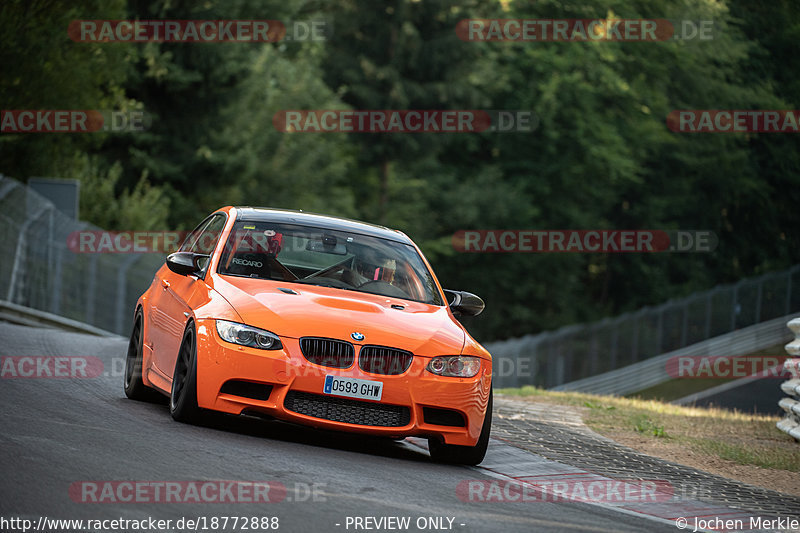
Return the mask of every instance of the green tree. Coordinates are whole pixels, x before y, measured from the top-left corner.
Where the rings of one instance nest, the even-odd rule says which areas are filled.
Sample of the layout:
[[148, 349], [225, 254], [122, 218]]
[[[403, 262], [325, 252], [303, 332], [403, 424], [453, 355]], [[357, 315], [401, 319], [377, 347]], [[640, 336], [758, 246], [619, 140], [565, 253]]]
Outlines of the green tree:
[[[326, 13], [331, 17], [336, 37], [326, 46], [325, 81], [344, 102], [356, 109], [470, 109], [489, 102], [471, 81], [470, 74], [479, 56], [479, 48], [459, 41], [455, 32], [456, 23], [471, 14], [494, 9], [489, 2], [465, 2], [458, 4], [437, 0], [418, 2], [399, 0], [378, 3], [365, 0], [348, 0], [338, 3]], [[403, 225], [417, 218], [419, 211], [408, 213], [411, 202], [423, 183], [430, 178], [410, 169], [418, 162], [434, 156], [448, 140], [443, 134], [380, 134], [352, 133], [352, 140], [359, 148], [359, 162], [362, 172], [357, 181], [359, 202], [366, 218], [395, 225]], [[397, 202], [389, 201], [393, 193], [397, 195]]]
[[[129, 44], [76, 43], [69, 38], [67, 29], [71, 21], [99, 13], [110, 18], [125, 18], [125, 0], [83, 0], [68, 4], [50, 0], [9, 0], [0, 3], [0, 16], [4, 29], [0, 36], [0, 62], [3, 66], [3, 74], [0, 78], [0, 99], [4, 110], [36, 109], [49, 110], [69, 109], [84, 110], [122, 109], [131, 104], [121, 89], [136, 54]], [[33, 176], [69, 177], [76, 154], [95, 149], [108, 139], [108, 133], [39, 133], [11, 134], [0, 134], [0, 171], [23, 180]]]
[[308, 210], [353, 217], [358, 215], [351, 178], [357, 170], [354, 148], [344, 133], [284, 133], [274, 128], [273, 118], [279, 111], [294, 109], [341, 109], [345, 107], [325, 84], [319, 64], [323, 58], [319, 44], [311, 43], [291, 55], [285, 49], [266, 47], [260, 49], [240, 87], [241, 96], [223, 111], [230, 119], [211, 140], [212, 146], [205, 147], [211, 164], [217, 169], [220, 185], [198, 194], [205, 204], [217, 202], [220, 195], [228, 202]]

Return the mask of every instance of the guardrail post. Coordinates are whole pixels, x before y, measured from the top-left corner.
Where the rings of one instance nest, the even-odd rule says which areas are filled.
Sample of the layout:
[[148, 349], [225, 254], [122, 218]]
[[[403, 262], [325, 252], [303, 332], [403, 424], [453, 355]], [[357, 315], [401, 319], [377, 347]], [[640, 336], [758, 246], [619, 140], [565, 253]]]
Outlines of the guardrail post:
[[546, 387], [549, 388], [560, 384], [557, 368], [557, 359], [552, 340], [551, 342], [549, 339], [546, 343], [547, 362], [547, 380]]
[[55, 264], [53, 270], [51, 296], [51, 312], [54, 314], [61, 314], [61, 298], [62, 294], [63, 260], [64, 249], [52, 242], [49, 248], [57, 248], [54, 252], [54, 260]]
[[607, 338], [609, 343], [606, 346], [609, 369], [613, 369], [617, 368], [617, 329], [612, 325], [607, 325], [602, 328], [607, 333], [610, 329], [610, 334]]
[[128, 317], [128, 310], [126, 308], [126, 291], [127, 273], [131, 266], [140, 258], [140, 254], [134, 254], [127, 257], [119, 267], [117, 275], [117, 292], [115, 322], [115, 333], [125, 335], [125, 318]]
[[796, 338], [784, 347], [791, 358], [785, 360], [783, 368], [794, 376], [790, 380], [781, 384], [781, 389], [789, 396], [780, 400], [779, 405], [786, 413], [786, 417], [777, 423], [777, 428], [788, 434], [800, 442], [800, 318], [796, 318], [789, 321], [787, 325], [794, 334]]
[[788, 315], [791, 311], [791, 306], [792, 284], [792, 280], [795, 269], [791, 268], [787, 274], [786, 302], [785, 307], [785, 312], [784, 314]]
[[[54, 268], [53, 247], [57, 245], [54, 241], [54, 210], [48, 210], [48, 233], [46, 249], [47, 259], [47, 264], [48, 272], [53, 272]], [[52, 298], [50, 309], [54, 314], [58, 314], [60, 303], [55, 296]], [[47, 283], [47, 288], [52, 296], [54, 295], [54, 286], [56, 282], [52, 278], [48, 278]]]
[[739, 309], [738, 308], [738, 291], [741, 281], [734, 286], [733, 291], [733, 296], [731, 310], [731, 320], [730, 327], [729, 331], [736, 331], [736, 322]]
[[563, 355], [564, 354], [558, 353], [555, 359], [556, 365], [556, 384], [560, 385], [561, 384], [565, 383], [565, 363]]
[[96, 254], [90, 254], [88, 261], [89, 263], [87, 274], [87, 299], [85, 319], [87, 323], [93, 324], [95, 319], [96, 299], [96, 294], [97, 264], [98, 260]]
[[514, 363], [515, 387], [521, 387], [523, 384], [522, 375], [522, 365], [523, 355], [520, 350], [517, 350], [514, 359]]
[[35, 214], [26, 220], [22, 225], [19, 232], [12, 270], [6, 299], [11, 302], [15, 302], [18, 281], [23, 274], [25, 266], [23, 264], [26, 260], [27, 255], [26, 251], [27, 241], [26, 233], [34, 221], [38, 219], [45, 212], [53, 207], [47, 205], [43, 205], [37, 210]]
[[756, 299], [755, 312], [755, 323], [760, 323], [762, 301], [763, 293], [763, 287], [764, 281], [762, 278], [758, 283], [757, 295]]
[[680, 347], [685, 347], [688, 343], [688, 327], [689, 309], [690, 299], [687, 299], [683, 307], [682, 322], [681, 337], [681, 341]]
[[663, 340], [664, 334], [663, 336], [664, 319], [663, 321], [664, 309], [664, 305], [658, 307], [657, 330], [656, 349], [656, 353], [662, 353]]
[[591, 374], [595, 374], [599, 372], [599, 353], [597, 340], [597, 336], [594, 328], [590, 328], [589, 339], [589, 350], [590, 366], [589, 366]]

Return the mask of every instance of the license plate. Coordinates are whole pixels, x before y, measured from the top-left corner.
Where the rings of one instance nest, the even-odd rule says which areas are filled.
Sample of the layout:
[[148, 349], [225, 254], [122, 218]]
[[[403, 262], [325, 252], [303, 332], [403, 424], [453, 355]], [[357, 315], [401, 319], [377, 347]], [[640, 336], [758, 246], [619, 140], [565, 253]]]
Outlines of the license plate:
[[325, 380], [324, 389], [325, 394], [361, 399], [380, 400], [382, 396], [382, 382], [328, 375]]

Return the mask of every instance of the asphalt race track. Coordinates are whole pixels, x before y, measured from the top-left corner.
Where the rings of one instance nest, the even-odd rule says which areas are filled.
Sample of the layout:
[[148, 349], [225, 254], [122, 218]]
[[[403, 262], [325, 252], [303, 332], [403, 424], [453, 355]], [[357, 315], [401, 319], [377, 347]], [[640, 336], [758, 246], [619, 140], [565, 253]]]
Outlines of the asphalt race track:
[[[431, 530], [526, 532], [537, 531], [676, 531], [674, 525], [579, 502], [474, 503], [460, 499], [455, 488], [464, 480], [491, 480], [484, 469], [434, 464], [423, 449], [410, 443], [323, 432], [278, 422], [239, 417], [212, 417], [203, 428], [173, 422], [165, 405], [128, 401], [121, 386], [126, 340], [0, 323], [0, 356], [90, 356], [103, 360], [102, 374], [93, 378], [16, 378], [5, 375], [0, 381], [0, 401], [2, 405], [0, 441], [0, 517], [31, 519], [35, 525], [40, 517], [63, 519], [172, 519], [206, 517], [278, 517], [279, 531], [357, 531], [355, 517], [411, 517], [408, 531]], [[210, 480], [276, 482], [286, 487], [285, 499], [275, 503], [214, 503], [84, 502], [75, 486], [81, 482], [139, 481], [144, 482]], [[503, 443], [493, 440], [488, 462]], [[6, 525], [2, 531], [19, 531]]]

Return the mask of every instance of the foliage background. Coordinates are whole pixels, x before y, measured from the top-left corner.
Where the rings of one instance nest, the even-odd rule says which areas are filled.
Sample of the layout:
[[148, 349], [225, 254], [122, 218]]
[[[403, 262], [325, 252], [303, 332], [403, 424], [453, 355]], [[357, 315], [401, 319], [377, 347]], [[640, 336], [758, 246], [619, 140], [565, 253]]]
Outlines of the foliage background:
[[[800, 4], [792, 0], [581, 0], [577, 2], [460, 0], [296, 2], [241, 0], [119, 0], [103, 1], [7, 0], [0, 5], [0, 17], [7, 31], [0, 33], [0, 100], [4, 109], [143, 109], [154, 117], [152, 129], [141, 134], [0, 134], [0, 172], [20, 179], [48, 175], [82, 180], [81, 217], [108, 229], [187, 229], [220, 205], [243, 204], [302, 209], [357, 218], [402, 229], [420, 244], [446, 287], [475, 291], [487, 301], [487, 312], [466, 324], [480, 340], [505, 338], [609, 316], [799, 262], [798, 201], [800, 166], [797, 134], [676, 134], [667, 129], [664, 118], [673, 109], [797, 109], [800, 92], [795, 44], [800, 33]], [[719, 235], [719, 248], [709, 254], [459, 254], [449, 240], [457, 229], [502, 229], [706, 229]], [[273, 129], [272, 116], [281, 109], [522, 109], [535, 111], [540, 124], [532, 134], [284, 134]], [[65, 30], [72, 19], [234, 19], [327, 20], [334, 33], [324, 42], [193, 44], [74, 43]], [[460, 19], [469, 18], [656, 18], [714, 20], [714, 40], [648, 43], [468, 43], [458, 39], [453, 28]]]

